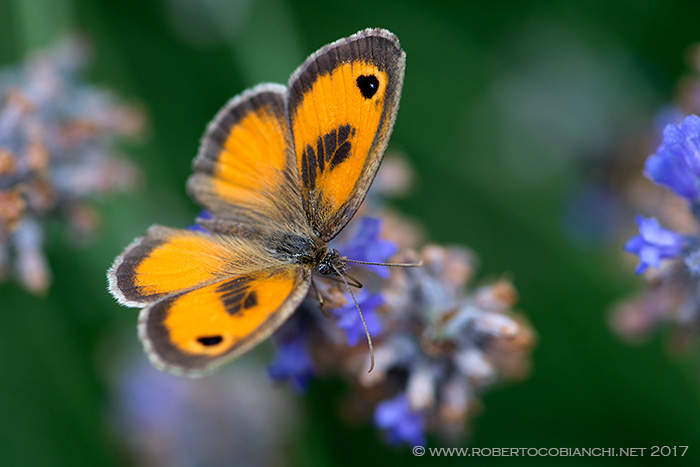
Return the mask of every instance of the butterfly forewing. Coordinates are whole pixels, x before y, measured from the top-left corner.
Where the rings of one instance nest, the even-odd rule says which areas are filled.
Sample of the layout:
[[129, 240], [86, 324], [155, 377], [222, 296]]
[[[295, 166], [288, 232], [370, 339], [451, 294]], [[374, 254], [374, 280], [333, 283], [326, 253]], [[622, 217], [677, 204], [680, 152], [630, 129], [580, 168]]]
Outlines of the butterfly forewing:
[[231, 100], [219, 113], [208, 127], [193, 165], [195, 172], [188, 182], [188, 189], [193, 199], [206, 208], [215, 218], [254, 225], [276, 222], [291, 222], [297, 224], [305, 222], [301, 205], [298, 177], [291, 147], [291, 137], [285, 110], [286, 88], [280, 85], [267, 84], [258, 86]]
[[158, 226], [152, 226], [144, 237], [137, 238], [117, 259], [108, 273], [110, 291], [120, 303], [129, 306], [144, 306], [167, 296], [198, 287], [236, 275], [247, 273], [279, 264], [278, 260], [266, 254], [266, 250], [255, 240], [239, 236], [224, 236]]
[[362, 202], [377, 171], [392, 130], [398, 108], [405, 67], [405, 56], [396, 37], [386, 30], [370, 29], [328, 45], [309, 57], [291, 77], [289, 86], [288, 109], [294, 144], [294, 151], [301, 182], [304, 211], [316, 234], [325, 241], [332, 239], [351, 218]]

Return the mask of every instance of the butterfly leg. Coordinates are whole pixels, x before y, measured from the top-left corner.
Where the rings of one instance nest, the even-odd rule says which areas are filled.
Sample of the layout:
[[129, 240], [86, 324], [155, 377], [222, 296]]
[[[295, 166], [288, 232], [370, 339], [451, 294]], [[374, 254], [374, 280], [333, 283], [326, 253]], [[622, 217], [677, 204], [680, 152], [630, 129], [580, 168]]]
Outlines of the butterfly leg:
[[363, 284], [357, 279], [350, 275], [346, 272], [344, 276], [351, 281], [350, 282], [344, 281], [335, 277], [326, 275], [320, 276], [326, 279], [331, 280], [339, 284], [347, 283], [347, 284], [356, 288], [362, 288]]
[[316, 285], [315, 281], [312, 276], [311, 284], [316, 294], [317, 299], [319, 303], [319, 307], [320, 309], [323, 313], [326, 318], [330, 318], [330, 315], [326, 309], [325, 311], [324, 305], [324, 301], [322, 296], [319, 290]]
[[363, 284], [357, 279], [348, 273], [346, 271], [344, 276], [352, 282], [348, 282], [348, 284], [360, 289], [363, 287]]

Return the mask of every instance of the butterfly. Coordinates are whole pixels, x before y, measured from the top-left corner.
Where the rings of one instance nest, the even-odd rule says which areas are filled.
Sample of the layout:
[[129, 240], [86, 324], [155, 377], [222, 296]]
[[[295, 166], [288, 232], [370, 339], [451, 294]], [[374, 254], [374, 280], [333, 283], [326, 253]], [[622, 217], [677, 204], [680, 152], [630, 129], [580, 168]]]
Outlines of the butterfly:
[[291, 76], [287, 87], [277, 84], [260, 84], [231, 99], [206, 128], [187, 186], [190, 196], [211, 215], [197, 218], [203, 232], [152, 225], [143, 236], [135, 239], [115, 261], [108, 272], [109, 291], [120, 304], [141, 309], [138, 322], [138, 334], [152, 363], [159, 369], [183, 376], [200, 376], [245, 353], [278, 329], [305, 299], [314, 275], [344, 277], [348, 260], [327, 244], [341, 231], [361, 205], [376, 174], [394, 126], [404, 79], [405, 55], [396, 36], [384, 29], [367, 29], [327, 45], [310, 55]]

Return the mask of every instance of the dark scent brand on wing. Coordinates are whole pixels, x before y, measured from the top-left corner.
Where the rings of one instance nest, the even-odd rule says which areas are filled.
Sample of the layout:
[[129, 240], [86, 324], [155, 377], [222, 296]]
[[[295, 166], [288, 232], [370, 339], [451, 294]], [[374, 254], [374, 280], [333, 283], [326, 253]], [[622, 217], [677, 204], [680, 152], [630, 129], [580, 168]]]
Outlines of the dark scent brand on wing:
[[350, 124], [344, 124], [317, 139], [315, 150], [311, 145], [307, 145], [302, 154], [301, 174], [303, 182], [312, 190], [316, 188], [316, 178], [318, 174], [322, 174], [326, 169], [333, 170], [350, 157], [352, 147], [351, 138], [355, 135], [356, 131]]

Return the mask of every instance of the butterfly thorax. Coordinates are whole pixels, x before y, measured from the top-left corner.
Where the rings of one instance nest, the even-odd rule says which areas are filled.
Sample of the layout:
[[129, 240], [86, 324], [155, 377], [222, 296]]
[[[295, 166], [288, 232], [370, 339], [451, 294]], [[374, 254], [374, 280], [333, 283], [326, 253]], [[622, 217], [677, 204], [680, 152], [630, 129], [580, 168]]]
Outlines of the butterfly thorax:
[[341, 275], [347, 270], [347, 259], [339, 254], [336, 249], [328, 247], [327, 243], [317, 237], [305, 234], [286, 233], [269, 239], [268, 244], [272, 245], [271, 251], [275, 257], [286, 262], [304, 265], [312, 269], [319, 274], [336, 276]]

